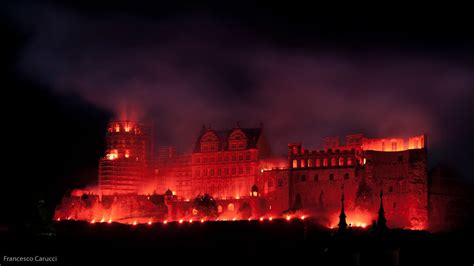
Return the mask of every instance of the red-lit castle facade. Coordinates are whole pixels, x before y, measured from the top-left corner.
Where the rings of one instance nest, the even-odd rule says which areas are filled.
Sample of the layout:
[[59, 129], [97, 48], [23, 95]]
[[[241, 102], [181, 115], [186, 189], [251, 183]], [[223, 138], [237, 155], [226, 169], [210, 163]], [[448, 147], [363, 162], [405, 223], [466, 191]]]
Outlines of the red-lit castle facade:
[[[290, 215], [307, 215], [329, 227], [335, 226], [340, 208], [341, 193], [345, 195], [345, 207], [349, 223], [355, 226], [369, 225], [376, 216], [380, 202], [378, 195], [382, 191], [388, 226], [395, 227], [421, 229], [428, 229], [428, 185], [426, 136], [422, 135], [404, 139], [399, 138], [371, 139], [359, 134], [347, 136], [343, 145], [337, 137], [324, 138], [321, 150], [305, 150], [301, 143], [289, 143], [287, 158], [275, 158], [265, 136], [263, 127], [243, 128], [238, 125], [228, 130], [219, 130], [203, 127], [196, 140], [192, 152], [188, 154], [180, 154], [170, 147], [158, 148], [157, 157], [153, 159], [152, 131], [150, 126], [129, 121], [112, 121], [109, 125], [106, 137], [107, 148], [104, 157], [100, 159], [98, 188], [87, 190], [78, 190], [64, 197], [55, 214], [56, 219], [71, 219], [100, 221], [139, 222], [166, 220], [191, 219], [196, 214], [192, 204], [197, 195], [210, 194], [217, 202], [219, 219], [243, 219], [263, 217], [286, 217]], [[248, 208], [242, 213], [243, 206]]]

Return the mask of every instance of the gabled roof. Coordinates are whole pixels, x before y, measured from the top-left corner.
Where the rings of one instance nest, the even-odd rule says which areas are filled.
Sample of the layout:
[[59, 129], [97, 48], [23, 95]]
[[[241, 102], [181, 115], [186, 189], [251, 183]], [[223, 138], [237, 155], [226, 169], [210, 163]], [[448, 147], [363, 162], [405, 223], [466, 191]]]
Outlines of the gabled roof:
[[219, 149], [220, 151], [224, 150], [228, 150], [228, 139], [231, 134], [234, 130], [239, 129], [243, 131], [246, 136], [248, 141], [247, 144], [247, 149], [251, 148], [255, 148], [258, 141], [262, 134], [262, 128], [236, 128], [229, 129], [223, 130], [213, 130], [211, 129], [201, 130], [201, 132], [195, 143], [195, 147], [193, 152], [200, 152], [200, 141], [204, 134], [211, 130], [216, 134], [219, 139]]

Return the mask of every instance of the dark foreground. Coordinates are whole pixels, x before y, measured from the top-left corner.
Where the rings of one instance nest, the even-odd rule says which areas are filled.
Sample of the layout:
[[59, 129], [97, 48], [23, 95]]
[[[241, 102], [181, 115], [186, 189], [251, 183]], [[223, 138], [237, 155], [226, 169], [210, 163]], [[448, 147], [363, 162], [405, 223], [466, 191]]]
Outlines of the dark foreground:
[[[252, 221], [192, 223], [145, 224], [133, 226], [118, 224], [74, 222], [67, 221], [55, 223], [53, 235], [17, 233], [9, 231], [0, 232], [1, 247], [0, 252], [0, 265], [114, 265], [150, 265], [191, 263], [195, 265], [224, 265], [234, 263], [249, 265], [276, 263], [280, 265], [290, 258], [290, 265], [387, 265], [473, 265], [472, 232], [441, 234], [431, 234], [427, 232], [400, 230], [394, 230], [384, 233], [375, 233], [367, 229], [354, 229], [345, 235], [337, 234], [335, 230], [329, 230], [314, 224], [310, 220], [300, 221], [273, 220], [275, 221]], [[26, 257], [30, 256], [57, 257], [57, 261], [49, 262], [8, 262], [5, 257]]]

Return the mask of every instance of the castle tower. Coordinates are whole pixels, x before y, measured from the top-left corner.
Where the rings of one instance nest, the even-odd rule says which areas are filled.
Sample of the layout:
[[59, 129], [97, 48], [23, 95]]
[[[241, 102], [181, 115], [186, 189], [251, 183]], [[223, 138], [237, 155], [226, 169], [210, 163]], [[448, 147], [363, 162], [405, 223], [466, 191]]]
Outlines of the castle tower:
[[151, 127], [143, 124], [125, 120], [119, 121], [110, 121], [106, 135], [106, 147], [105, 156], [99, 160], [99, 187], [101, 195], [124, 194], [137, 194], [147, 177], [151, 176], [151, 160], [152, 154], [151, 131]]

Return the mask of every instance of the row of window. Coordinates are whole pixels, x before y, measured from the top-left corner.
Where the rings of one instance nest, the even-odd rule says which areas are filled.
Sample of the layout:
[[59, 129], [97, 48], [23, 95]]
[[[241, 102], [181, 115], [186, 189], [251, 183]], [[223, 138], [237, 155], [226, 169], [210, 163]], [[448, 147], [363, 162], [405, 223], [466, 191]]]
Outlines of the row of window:
[[[217, 151], [218, 149], [218, 143], [201, 143], [201, 151], [204, 152], [208, 152]], [[246, 148], [246, 144], [244, 141], [241, 141], [237, 142], [233, 142], [229, 143], [229, 150], [242, 150]]]
[[[306, 175], [302, 175], [298, 177], [300, 178], [296, 178], [295, 181], [298, 182], [298, 181], [305, 182], [307, 181], [307, 177]], [[315, 174], [313, 177], [313, 181], [319, 181], [320, 179], [320, 178], [319, 174]], [[334, 176], [335, 175], [331, 173], [328, 177], [328, 180], [332, 180], [331, 181], [335, 180]], [[350, 177], [349, 173], [345, 173], [344, 176], [344, 180], [348, 180]]]
[[214, 156], [208, 157], [203, 157], [202, 160], [199, 157], [195, 159], [195, 163], [206, 163], [223, 162], [221, 161], [228, 162], [229, 160], [232, 161], [245, 161], [243, 160], [249, 161], [251, 158], [250, 154], [243, 154], [235, 155], [235, 154], [231, 156], [225, 155], [227, 156], [222, 156], [212, 157]]
[[320, 158], [314, 159], [316, 160], [310, 159], [299, 159], [301, 160], [294, 159], [292, 162], [292, 168], [296, 168], [315, 167], [328, 167], [330, 162], [330, 166], [349, 166], [353, 165], [353, 161], [352, 157], [346, 157], [348, 158], [342, 157], [337, 158], [335, 157], [331, 157], [329, 162], [329, 158], [324, 158], [321, 160]]
[[240, 175], [245, 173], [246, 174], [254, 173], [254, 169], [249, 166], [245, 167], [240, 167], [224, 168], [220, 168], [214, 169], [216, 168], [206, 169], [201, 169], [203, 170], [198, 169], [194, 171], [194, 175], [195, 177], [206, 176], [222, 176], [222, 175], [226, 176], [231, 175], [235, 175], [239, 174]]

